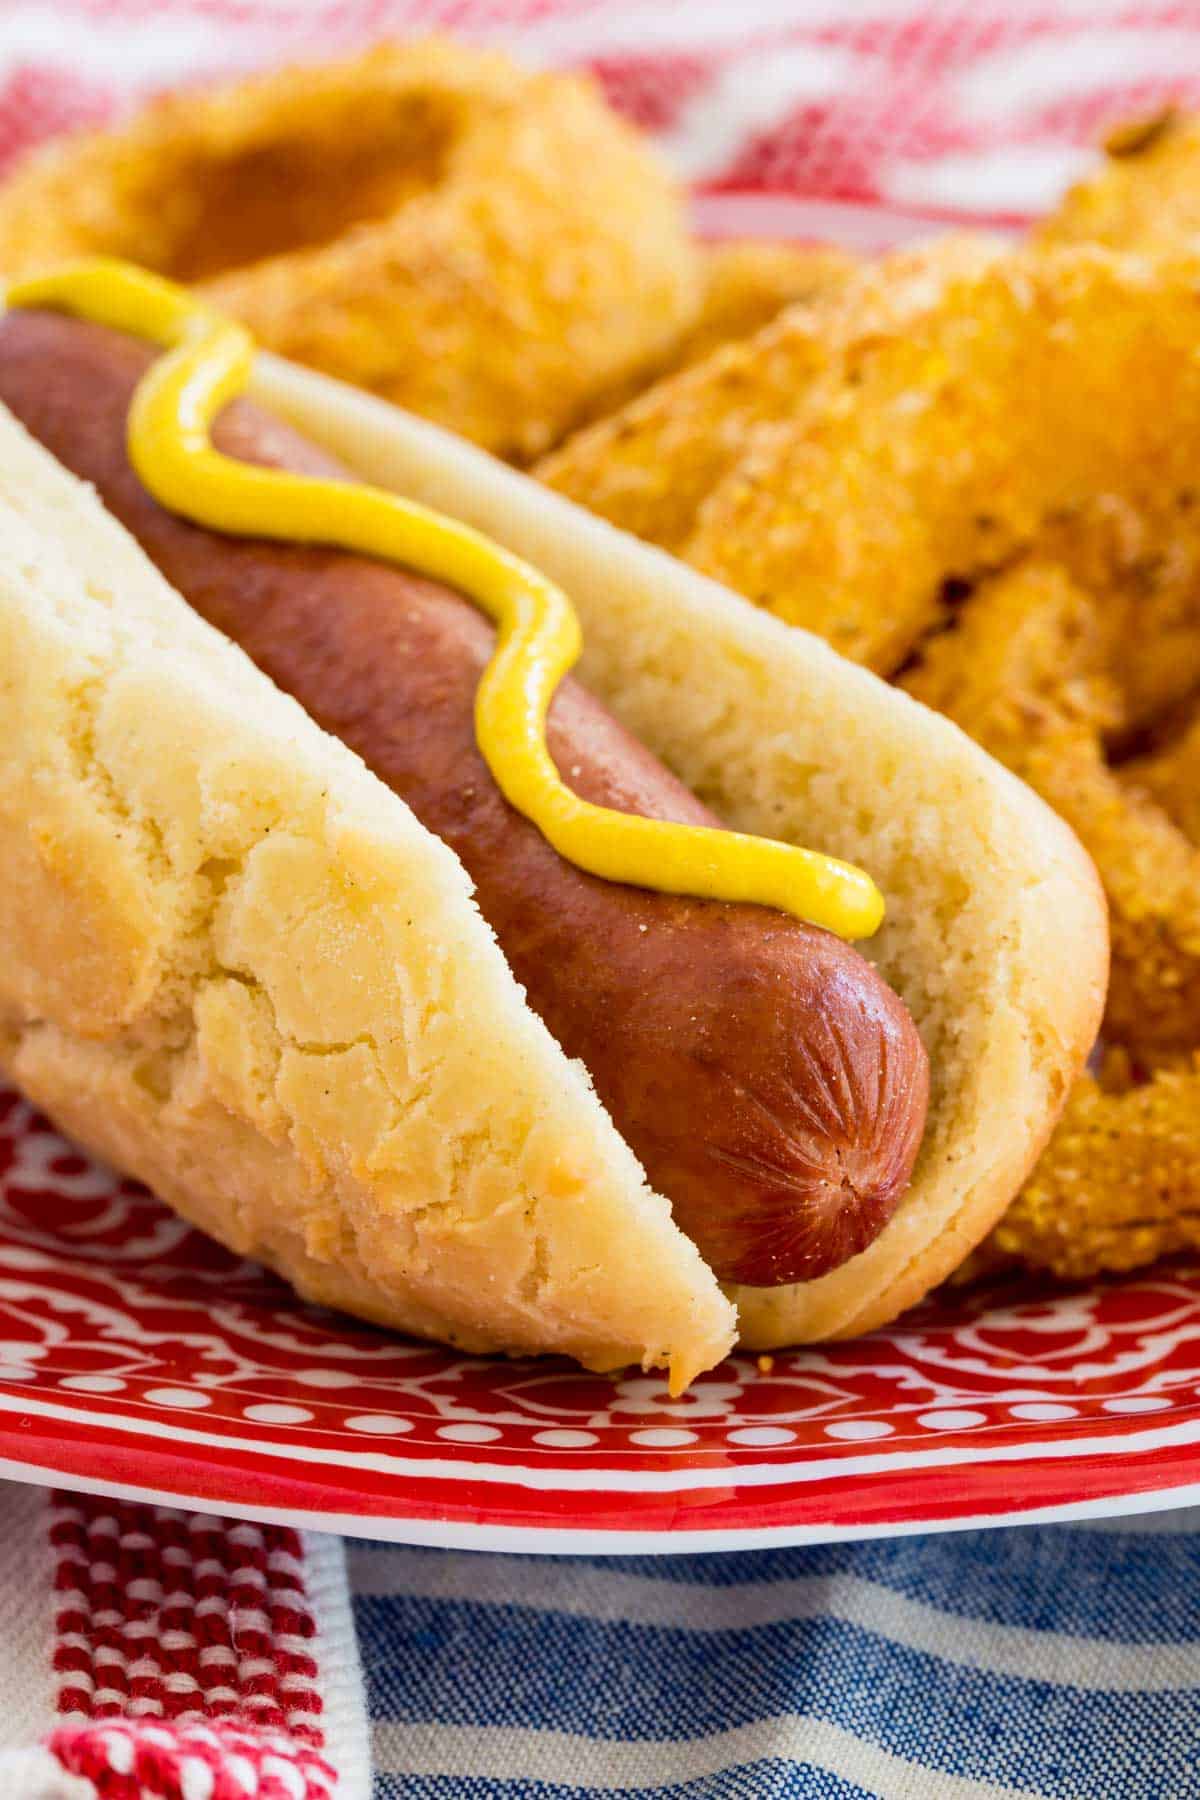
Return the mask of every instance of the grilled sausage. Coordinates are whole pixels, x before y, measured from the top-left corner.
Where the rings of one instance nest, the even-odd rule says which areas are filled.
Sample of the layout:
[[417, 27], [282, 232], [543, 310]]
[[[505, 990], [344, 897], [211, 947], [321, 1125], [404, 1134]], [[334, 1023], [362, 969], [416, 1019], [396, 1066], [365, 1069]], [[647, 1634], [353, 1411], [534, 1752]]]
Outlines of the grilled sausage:
[[[569, 865], [502, 797], [474, 741], [475, 689], [493, 648], [493, 626], [470, 602], [430, 580], [342, 551], [235, 539], [193, 526], [157, 506], [130, 469], [125, 450], [126, 417], [134, 386], [156, 353], [131, 337], [55, 314], [15, 311], [0, 320], [0, 398], [66, 467], [87, 480], [186, 600], [367, 763], [460, 858], [474, 881], [478, 900], [531, 1004], [569, 1055], [581, 1058], [614, 1122], [720, 1279], [761, 1286], [811, 1279], [842, 1264], [876, 1238], [906, 1188], [921, 1138], [928, 1100], [928, 1059], [907, 1010], [868, 963], [835, 936], [764, 908], [673, 896], [606, 882]], [[564, 681], [549, 713], [549, 747], [565, 781], [586, 800], [644, 816], [710, 825], [717, 819], [576, 681]], [[248, 462], [346, 478], [347, 470], [257, 406], [239, 400], [222, 414], [213, 437], [223, 451]]]

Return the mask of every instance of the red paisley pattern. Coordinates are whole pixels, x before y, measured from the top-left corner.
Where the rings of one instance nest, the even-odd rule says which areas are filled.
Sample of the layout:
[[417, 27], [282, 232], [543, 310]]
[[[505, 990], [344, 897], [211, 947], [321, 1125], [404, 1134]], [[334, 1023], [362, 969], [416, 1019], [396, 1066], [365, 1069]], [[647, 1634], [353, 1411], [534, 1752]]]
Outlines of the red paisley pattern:
[[[37, 1465], [165, 1495], [217, 1494], [226, 1506], [282, 1505], [339, 1518], [426, 1517], [568, 1527], [591, 1515], [628, 1530], [660, 1522], [666, 1505], [707, 1529], [741, 1483], [754, 1484], [736, 1502], [772, 1521], [794, 1475], [803, 1487], [802, 1520], [833, 1522], [844, 1490], [860, 1498], [864, 1469], [902, 1517], [923, 1517], [922, 1484], [963, 1454], [1002, 1466], [1048, 1454], [1094, 1458], [1097, 1441], [1117, 1455], [1134, 1429], [1200, 1438], [1200, 1269], [1178, 1263], [1130, 1280], [1075, 1291], [1018, 1283], [933, 1299], [893, 1327], [866, 1339], [779, 1354], [765, 1373], [752, 1357], [734, 1356], [673, 1402], [660, 1375], [591, 1376], [561, 1362], [468, 1358], [438, 1346], [408, 1342], [297, 1302], [284, 1285], [187, 1228], [143, 1190], [78, 1156], [16, 1095], [0, 1098], [0, 1409], [24, 1414], [23, 1455]], [[243, 1559], [256, 1568], [285, 1547], [255, 1536]], [[964, 1514], [973, 1506], [971, 1476], [961, 1485]], [[1175, 1452], [1147, 1465], [1173, 1471]]]

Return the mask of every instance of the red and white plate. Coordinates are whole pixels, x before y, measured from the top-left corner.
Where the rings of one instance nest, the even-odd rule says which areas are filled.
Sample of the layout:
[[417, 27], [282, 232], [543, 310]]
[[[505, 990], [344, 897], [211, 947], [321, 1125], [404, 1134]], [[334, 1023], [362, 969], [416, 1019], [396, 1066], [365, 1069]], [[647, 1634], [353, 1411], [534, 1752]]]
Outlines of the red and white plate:
[[[1200, 1500], [1200, 1261], [1165, 1264], [1139, 1276], [1070, 1290], [1026, 1280], [937, 1296], [892, 1327], [859, 1340], [779, 1354], [765, 1373], [752, 1356], [734, 1356], [671, 1402], [661, 1376], [591, 1377], [565, 1362], [482, 1359], [395, 1337], [301, 1302], [279, 1281], [189, 1228], [140, 1187], [83, 1158], [15, 1094], [0, 1087], [0, 1477], [53, 1480], [84, 1490], [409, 1542], [514, 1550], [635, 1552], [731, 1549], [1043, 1518], [1125, 1513]], [[420, 441], [433, 464], [442, 434], [329, 381], [264, 358], [272, 398], [305, 425], [305, 406], [344, 431], [332, 448]], [[912, 234], [913, 219], [861, 209], [872, 248]], [[703, 225], [718, 235], [742, 218], [731, 196]], [[791, 211], [776, 222], [779, 234], [802, 227]], [[758, 213], [742, 221], [748, 236], [768, 225]]]
[[1167, 1264], [1138, 1277], [1071, 1291], [1014, 1283], [933, 1300], [888, 1330], [858, 1341], [780, 1354], [765, 1374], [751, 1357], [733, 1357], [672, 1403], [659, 1376], [591, 1377], [562, 1362], [479, 1359], [393, 1337], [297, 1301], [281, 1283], [190, 1229], [141, 1188], [82, 1158], [14, 1093], [0, 1091], [0, 1473], [99, 1491], [418, 1542], [512, 1549], [644, 1551], [743, 1547], [1026, 1518], [1130, 1511], [1195, 1499], [1200, 1476], [1200, 1264]]

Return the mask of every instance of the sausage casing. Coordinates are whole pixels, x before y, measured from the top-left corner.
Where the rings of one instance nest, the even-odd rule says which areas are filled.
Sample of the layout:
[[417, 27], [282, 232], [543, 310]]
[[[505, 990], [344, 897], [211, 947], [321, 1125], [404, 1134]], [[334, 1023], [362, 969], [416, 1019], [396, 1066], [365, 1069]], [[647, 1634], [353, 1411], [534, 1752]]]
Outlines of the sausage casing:
[[[491, 623], [463, 597], [418, 576], [339, 550], [230, 538], [192, 525], [158, 507], [131, 470], [125, 452], [126, 415], [135, 385], [156, 353], [132, 338], [56, 314], [13, 311], [0, 320], [0, 400], [72, 471], [88, 481], [186, 600], [367, 763], [459, 856], [475, 883], [477, 898], [532, 1006], [568, 1053], [582, 1060], [615, 1123], [717, 1275], [725, 1281], [766, 1286], [819, 1277], [865, 1248], [883, 1228], [906, 1187], [919, 1146], [928, 1102], [928, 1060], [906, 1008], [858, 952], [828, 933], [766, 909], [676, 896], [605, 882], [567, 863], [501, 795], [474, 742], [474, 693], [495, 641]], [[717, 819], [576, 681], [562, 683], [548, 718], [548, 746], [566, 782], [587, 801], [651, 817], [712, 825]], [[235, 402], [216, 423], [215, 443], [228, 454], [255, 463], [345, 477], [345, 469], [250, 402]]]

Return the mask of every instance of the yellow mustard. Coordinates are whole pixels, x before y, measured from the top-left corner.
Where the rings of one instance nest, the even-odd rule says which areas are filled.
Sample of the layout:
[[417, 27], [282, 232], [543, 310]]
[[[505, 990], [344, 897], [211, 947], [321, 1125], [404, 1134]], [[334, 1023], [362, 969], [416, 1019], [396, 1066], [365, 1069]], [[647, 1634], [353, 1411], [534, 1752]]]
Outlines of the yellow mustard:
[[602, 878], [650, 889], [777, 908], [851, 939], [873, 934], [883, 918], [883, 898], [867, 873], [842, 861], [788, 844], [736, 832], [646, 819], [587, 803], [564, 785], [546, 744], [546, 717], [558, 684], [582, 648], [577, 616], [563, 592], [526, 563], [473, 529], [379, 488], [258, 468], [221, 454], [211, 444], [210, 429], [217, 413], [249, 383], [255, 344], [245, 327], [213, 312], [186, 290], [122, 261], [94, 258], [10, 285], [6, 305], [59, 309], [147, 339], [170, 352], [151, 367], [135, 391], [128, 422], [128, 454], [139, 479], [161, 505], [191, 521], [224, 533], [335, 546], [402, 565], [457, 589], [485, 611], [498, 627], [496, 648], [476, 693], [475, 724], [478, 744], [504, 797], [532, 821], [565, 859]]

